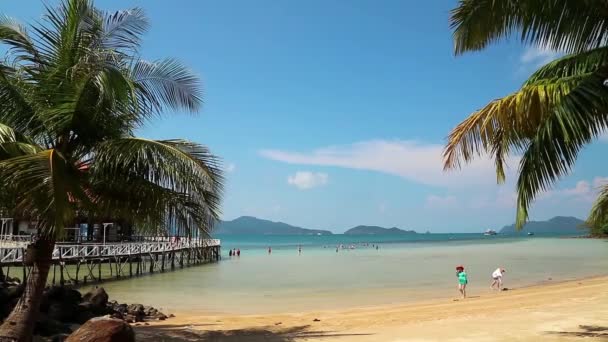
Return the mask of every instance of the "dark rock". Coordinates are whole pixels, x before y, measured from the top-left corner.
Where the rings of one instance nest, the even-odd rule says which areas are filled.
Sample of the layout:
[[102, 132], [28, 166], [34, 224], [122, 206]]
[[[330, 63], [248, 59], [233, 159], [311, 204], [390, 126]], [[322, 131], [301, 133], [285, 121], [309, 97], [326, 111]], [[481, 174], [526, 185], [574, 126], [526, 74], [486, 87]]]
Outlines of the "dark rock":
[[108, 295], [105, 290], [101, 287], [92, 290], [85, 294], [82, 298], [84, 301], [89, 302], [92, 306], [92, 311], [97, 314], [104, 314], [108, 312], [107, 307], [108, 299]]
[[50, 300], [61, 300], [63, 297], [64, 292], [64, 288], [59, 286], [52, 286], [45, 290], [46, 297]]
[[128, 305], [126, 304], [118, 304], [113, 307], [113, 309], [114, 311], [119, 312], [124, 315], [125, 314], [128, 312]]
[[49, 318], [63, 322], [67, 323], [72, 322], [75, 318], [78, 312], [78, 305], [67, 301], [60, 302], [52, 302], [49, 306], [47, 314]]
[[146, 315], [144, 311], [144, 306], [140, 304], [132, 304], [127, 307], [127, 313], [131, 316], [133, 316], [134, 321], [137, 322], [142, 322], [144, 319]]
[[145, 313], [144, 308], [144, 306], [140, 304], [132, 304], [127, 307], [127, 311], [128, 313], [133, 315], [141, 313], [143, 314]]
[[82, 298], [85, 301], [89, 302], [96, 308], [105, 308], [107, 303], [108, 303], [108, 295], [103, 287], [99, 287], [92, 290], [85, 294]]
[[97, 316], [92, 312], [90, 311], [81, 311], [83, 312], [79, 312], [75, 318], [75, 322], [76, 322], [79, 324], [83, 324], [89, 320]]
[[64, 342], [67, 338], [70, 335], [66, 333], [62, 333], [64, 334], [58, 334], [51, 337], [51, 342]]
[[122, 319], [124, 318], [123, 314], [119, 312], [115, 312], [111, 314], [111, 318]]
[[100, 317], [89, 320], [65, 340], [67, 342], [81, 342], [85, 341], [106, 342], [135, 342], [135, 335], [133, 330], [130, 325], [121, 320], [104, 317]]
[[10, 297], [8, 288], [4, 287], [5, 286], [0, 286], [0, 304], [3, 305], [9, 302], [11, 298]]
[[157, 319], [159, 319], [157, 320], [163, 321], [167, 319], [168, 317], [165, 315], [161, 313], [158, 314], [153, 317]]
[[7, 292], [8, 295], [10, 299], [13, 299], [21, 297], [21, 296], [24, 291], [24, 286], [18, 285], [20, 286], [12, 286], [8, 287]]
[[6, 276], [5, 281], [7, 284], [15, 286], [21, 284], [21, 279], [20, 279], [16, 277], [12, 278], [11, 277], [7, 277]]
[[72, 289], [66, 288], [63, 299], [73, 303], [80, 303], [82, 300], [82, 296], [80, 292], [76, 290]]
[[93, 310], [93, 306], [91, 303], [87, 302], [82, 302], [80, 303], [79, 303], [77, 307], [78, 307], [78, 312], [82, 312], [91, 311]]
[[51, 336], [65, 333], [69, 333], [72, 331], [66, 325], [43, 314], [40, 314], [34, 328], [34, 333], [38, 335], [45, 336]]

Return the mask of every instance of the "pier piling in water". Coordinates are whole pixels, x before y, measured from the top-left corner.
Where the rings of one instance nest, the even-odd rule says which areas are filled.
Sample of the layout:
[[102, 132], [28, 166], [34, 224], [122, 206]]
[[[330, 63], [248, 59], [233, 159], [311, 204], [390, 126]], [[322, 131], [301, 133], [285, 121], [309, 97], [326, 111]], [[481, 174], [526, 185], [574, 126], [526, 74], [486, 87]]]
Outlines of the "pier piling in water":
[[[100, 243], [86, 243], [76, 244], [58, 243], [53, 253], [52, 265], [53, 269], [52, 284], [56, 283], [58, 276], [60, 285], [71, 284], [86, 284], [90, 282], [98, 283], [107, 279], [117, 279], [142, 275], [148, 271], [148, 273], [163, 272], [169, 268], [175, 270], [176, 263], [182, 268], [199, 264], [220, 261], [220, 241], [211, 239], [173, 239], [162, 237], [139, 242], [128, 242], [104, 244]], [[25, 248], [21, 246], [7, 246], [0, 245], [0, 273], [9, 276], [11, 266], [23, 266], [23, 278], [26, 278], [29, 266], [24, 266]], [[84, 264], [84, 272], [79, 271]], [[128, 266], [128, 276], [126, 270]]]

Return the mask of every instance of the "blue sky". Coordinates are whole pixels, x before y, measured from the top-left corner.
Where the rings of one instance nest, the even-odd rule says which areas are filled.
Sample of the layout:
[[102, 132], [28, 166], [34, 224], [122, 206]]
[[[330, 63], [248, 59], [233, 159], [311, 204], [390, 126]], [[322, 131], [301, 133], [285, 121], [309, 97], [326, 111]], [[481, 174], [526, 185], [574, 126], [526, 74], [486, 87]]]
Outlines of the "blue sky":
[[[143, 129], [139, 134], [152, 138], [185, 138], [206, 144], [226, 161], [227, 183], [223, 212], [225, 220], [247, 215], [339, 232], [361, 223], [437, 232], [473, 232], [514, 222], [513, 173], [518, 165], [512, 162], [508, 184], [497, 187], [491, 163], [481, 160], [457, 173], [442, 173], [440, 155], [447, 133], [462, 119], [491, 100], [514, 91], [535, 68], [557, 56], [554, 52], [522, 46], [516, 41], [499, 43], [481, 52], [454, 57], [448, 21], [449, 11], [457, 1], [427, 1], [412, 3], [408, 1], [157, 1], [97, 0], [97, 7], [109, 10], [144, 7], [152, 25], [143, 42], [142, 56], [147, 59], [177, 57], [203, 78], [206, 104], [198, 117], [175, 113]], [[532, 219], [546, 219], [556, 215], [586, 216], [597, 188], [607, 177], [605, 154], [608, 142], [599, 141], [583, 150], [573, 174], [561, 181], [554, 190], [541, 196], [532, 209]], [[38, 20], [43, 12], [42, 1], [4, 2], [0, 11], [24, 21]]]

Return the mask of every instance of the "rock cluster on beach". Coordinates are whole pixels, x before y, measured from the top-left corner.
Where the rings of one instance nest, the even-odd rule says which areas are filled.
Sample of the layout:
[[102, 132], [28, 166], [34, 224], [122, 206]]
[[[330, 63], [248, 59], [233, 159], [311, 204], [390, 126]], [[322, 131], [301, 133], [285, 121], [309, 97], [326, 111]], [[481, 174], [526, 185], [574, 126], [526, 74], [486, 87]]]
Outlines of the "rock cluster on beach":
[[[136, 304], [125, 304], [109, 300], [109, 296], [102, 287], [98, 287], [82, 295], [79, 291], [68, 287], [53, 286], [45, 288], [40, 308], [40, 313], [34, 330], [35, 334], [44, 337], [50, 337], [52, 341], [64, 341], [68, 335], [79, 328], [85, 328], [93, 318], [103, 317], [111, 320], [115, 323], [108, 323], [106, 319], [94, 324], [102, 325], [115, 326], [117, 321], [122, 322], [128, 326], [131, 323], [143, 322], [157, 320], [164, 320], [174, 315], [168, 316], [153, 307]], [[0, 317], [3, 321], [15, 306], [23, 291], [24, 285], [16, 278], [8, 278], [0, 279]], [[115, 327], [115, 330], [127, 335], [123, 328]], [[91, 329], [90, 325], [87, 329]]]

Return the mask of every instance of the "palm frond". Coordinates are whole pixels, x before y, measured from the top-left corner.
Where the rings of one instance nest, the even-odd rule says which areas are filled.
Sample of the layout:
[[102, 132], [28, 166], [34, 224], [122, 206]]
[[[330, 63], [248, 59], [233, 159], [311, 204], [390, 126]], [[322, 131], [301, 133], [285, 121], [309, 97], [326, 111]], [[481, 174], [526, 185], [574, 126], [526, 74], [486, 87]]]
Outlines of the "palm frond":
[[558, 179], [569, 172], [574, 164], [581, 148], [596, 138], [608, 128], [608, 88], [602, 84], [608, 76], [608, 68], [604, 67], [588, 77], [575, 88], [564, 96], [554, 107], [553, 112], [542, 124], [527, 148], [521, 160], [519, 178], [517, 183], [518, 197], [516, 225], [521, 228], [528, 218], [528, 209], [537, 194], [548, 189]]
[[462, 164], [470, 162], [474, 157], [487, 154], [494, 156], [497, 168], [497, 174], [499, 182], [504, 180], [504, 159], [512, 150], [521, 151], [526, 147], [527, 143], [535, 134], [538, 128], [552, 113], [554, 107], [560, 102], [562, 97], [568, 94], [590, 75], [585, 74], [562, 78], [547, 80], [540, 80], [535, 83], [528, 84], [518, 91], [501, 99], [492, 102], [473, 114], [452, 130], [448, 137], [448, 143], [444, 151], [444, 169], [460, 168]]
[[489, 0], [460, 0], [458, 6], [452, 10], [450, 20], [451, 26], [454, 31], [454, 48], [456, 54], [483, 49], [488, 45], [501, 39], [506, 39], [518, 33], [522, 42], [541, 46], [568, 53], [578, 52], [603, 46], [608, 40], [608, 3], [602, 1], [588, 0], [507, 0], [503, 1]]
[[138, 90], [140, 109], [152, 111], [157, 113], [163, 110], [165, 106], [174, 109], [184, 109], [194, 112], [198, 111], [202, 104], [202, 97], [200, 81], [190, 70], [174, 59], [166, 59], [154, 62], [149, 62], [140, 60], [135, 63], [132, 69], [131, 76]]
[[[223, 186], [221, 166], [218, 159], [203, 146], [183, 140], [170, 140], [156, 141], [133, 138], [125, 138], [112, 140], [102, 144], [96, 151], [96, 155], [91, 164], [94, 179], [104, 179], [101, 183], [107, 190], [98, 190], [104, 194], [114, 194], [101, 196], [99, 201], [107, 201], [104, 208], [116, 208], [117, 203], [126, 211], [124, 215], [148, 222], [147, 226], [151, 226], [160, 219], [167, 220], [181, 227], [196, 227], [204, 232], [209, 230], [220, 215], [220, 204]], [[120, 184], [112, 187], [113, 182]]]
[[32, 40], [28, 35], [26, 27], [22, 25], [16, 20], [4, 15], [0, 15], [0, 42], [7, 44], [19, 54], [18, 57], [24, 59], [32, 60], [36, 59], [38, 53]]
[[605, 227], [608, 227], [608, 184], [604, 184], [601, 189], [597, 198], [593, 205], [591, 211], [587, 220], [587, 224], [592, 227], [592, 230], [599, 230]]
[[40, 233], [55, 236], [61, 234], [65, 225], [73, 219], [74, 213], [68, 202], [68, 192], [73, 191], [76, 187], [74, 186], [75, 180], [72, 167], [57, 150], [46, 150], [33, 154], [29, 154], [0, 161], [0, 175], [4, 185], [13, 190], [11, 193], [15, 194], [15, 200], [17, 208], [20, 212], [26, 212], [45, 221], [47, 225], [42, 225], [46, 230]]
[[141, 39], [141, 35], [146, 32], [149, 26], [148, 20], [143, 9], [139, 8], [119, 11], [104, 14], [103, 25], [103, 31], [99, 41], [102, 48], [109, 49], [124, 49], [135, 50], [139, 47]]
[[594, 72], [604, 65], [608, 64], [608, 47], [601, 47], [593, 50], [580, 53], [567, 55], [546, 64], [533, 73], [526, 81], [523, 86], [537, 83], [537, 82], [562, 78], [569, 78], [573, 76], [589, 74]]

